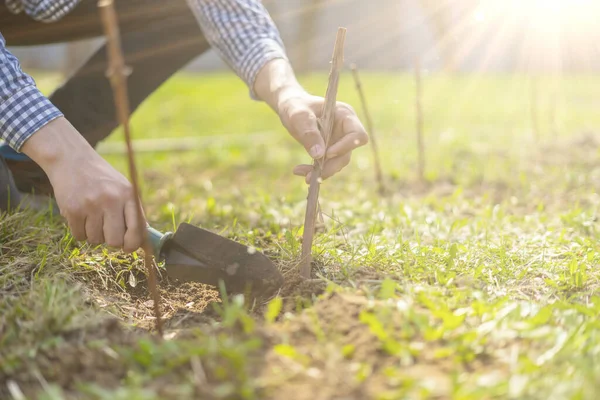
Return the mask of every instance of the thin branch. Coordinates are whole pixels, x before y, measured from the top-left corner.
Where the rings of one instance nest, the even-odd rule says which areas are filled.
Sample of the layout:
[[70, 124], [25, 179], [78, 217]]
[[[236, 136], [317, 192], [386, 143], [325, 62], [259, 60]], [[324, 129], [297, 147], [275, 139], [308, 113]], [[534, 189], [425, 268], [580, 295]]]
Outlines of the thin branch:
[[98, 4], [107, 40], [107, 47], [109, 66], [107, 73], [112, 86], [116, 110], [120, 122], [124, 130], [128, 156], [130, 176], [137, 202], [138, 218], [141, 230], [144, 234], [144, 241], [143, 248], [145, 255], [145, 265], [149, 272], [149, 289], [153, 299], [157, 331], [162, 338], [163, 334], [160, 305], [160, 294], [157, 287], [157, 274], [151, 245], [148, 239], [142, 201], [138, 181], [138, 176], [132, 144], [129, 122], [130, 112], [128, 92], [126, 80], [128, 74], [121, 48], [119, 30], [116, 13], [114, 9], [113, 0], [99, 0]]
[[[339, 28], [337, 33], [332, 60], [332, 63], [327, 90], [325, 97], [324, 105], [319, 124], [324, 141], [326, 150], [327, 150], [334, 126], [335, 112], [340, 72], [343, 65], [343, 56], [346, 33], [346, 28]], [[304, 226], [304, 230], [302, 248], [302, 257], [300, 267], [301, 276], [308, 279], [311, 275], [312, 251], [312, 247], [315, 230], [315, 224], [321, 179], [321, 174], [325, 164], [325, 160], [321, 159], [314, 162], [313, 170], [311, 175]]]
[[375, 136], [373, 123], [367, 104], [362, 85], [356, 65], [353, 63], [351, 67], [357, 91], [359, 95], [366, 121], [369, 133], [375, 169], [375, 176], [378, 183], [378, 188], [380, 195], [384, 195], [386, 190], [383, 177], [377, 142]]

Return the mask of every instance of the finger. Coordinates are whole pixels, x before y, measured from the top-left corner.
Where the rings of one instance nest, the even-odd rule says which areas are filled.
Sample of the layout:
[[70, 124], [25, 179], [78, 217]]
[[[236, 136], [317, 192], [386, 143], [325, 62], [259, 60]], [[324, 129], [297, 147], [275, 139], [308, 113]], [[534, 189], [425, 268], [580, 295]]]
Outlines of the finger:
[[342, 133], [342, 137], [328, 148], [327, 153], [327, 159], [332, 159], [350, 152], [359, 147], [363, 146], [368, 143], [368, 136], [364, 128], [359, 120], [356, 116], [352, 115], [345, 118], [342, 122], [340, 129]]
[[104, 214], [103, 225], [104, 238], [106, 243], [109, 247], [121, 249], [124, 244], [124, 238], [126, 229], [124, 208], [122, 204], [113, 207]]
[[332, 133], [329, 142], [329, 148], [334, 143], [338, 141], [349, 132], [347, 126], [344, 130], [344, 124], [347, 119], [352, 118], [356, 120], [363, 131], [364, 129], [361, 123], [352, 107], [345, 103], [338, 102], [336, 107], [335, 114], [334, 124]]
[[294, 168], [293, 173], [298, 176], [302, 176], [306, 178], [305, 179], [306, 184], [310, 184], [310, 180], [312, 175], [312, 172], [314, 167], [311, 165], [306, 165], [302, 164], [304, 165], [299, 165]]
[[133, 200], [128, 200], [124, 208], [126, 231], [125, 230], [123, 250], [128, 253], [135, 251], [142, 246], [144, 234], [143, 229], [145, 229], [145, 224], [141, 224], [139, 220], [137, 203]]
[[291, 134], [298, 142], [302, 144], [310, 156], [314, 159], [321, 159], [325, 154], [325, 145], [319, 129], [316, 116], [314, 112], [307, 108], [302, 108], [292, 111], [289, 118], [290, 124], [288, 128]]
[[88, 243], [95, 246], [104, 243], [103, 222], [103, 214], [96, 213], [87, 216], [85, 223], [85, 229]]
[[351, 157], [351, 153], [347, 153], [342, 156], [338, 157], [328, 160], [322, 172], [321, 176], [323, 180], [327, 179], [341, 171], [345, 167], [350, 163]]
[[352, 109], [350, 109], [348, 105], [338, 103], [336, 110], [335, 118], [334, 123], [332, 134], [329, 143], [329, 148], [334, 143], [340, 140], [346, 133], [344, 130], [344, 121], [352, 116], [356, 117]]
[[294, 168], [293, 173], [298, 176], [304, 176], [304, 177], [313, 170], [313, 166], [311, 165], [301, 164], [303, 165], [299, 165]]
[[86, 241], [87, 237], [86, 232], [86, 222], [85, 217], [71, 217], [67, 219], [68, 225], [72, 235], [76, 240], [81, 242]]

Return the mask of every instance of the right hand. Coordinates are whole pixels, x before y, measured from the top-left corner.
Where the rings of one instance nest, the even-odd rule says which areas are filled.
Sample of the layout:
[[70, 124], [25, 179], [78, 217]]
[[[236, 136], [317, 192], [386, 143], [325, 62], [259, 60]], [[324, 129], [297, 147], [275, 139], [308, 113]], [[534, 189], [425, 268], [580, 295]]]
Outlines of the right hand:
[[66, 218], [70, 229], [75, 239], [81, 241], [87, 240], [92, 246], [104, 243], [111, 247], [120, 248], [127, 252], [131, 252], [140, 248], [143, 243], [145, 223], [139, 223], [137, 204], [132, 186], [126, 178], [117, 171], [94, 150], [66, 119], [60, 118], [43, 127], [25, 142], [22, 151], [42, 167], [48, 176], [53, 187], [57, 203], [62, 215]]

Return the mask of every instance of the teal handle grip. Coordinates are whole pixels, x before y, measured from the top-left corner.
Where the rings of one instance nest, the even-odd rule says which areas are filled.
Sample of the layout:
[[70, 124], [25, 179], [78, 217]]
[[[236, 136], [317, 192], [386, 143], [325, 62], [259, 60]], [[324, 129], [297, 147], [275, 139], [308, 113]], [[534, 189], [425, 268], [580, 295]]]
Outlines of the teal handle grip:
[[15, 161], [34, 162], [29, 157], [22, 153], [18, 153], [5, 143], [4, 143], [0, 145], [0, 157], [4, 157], [2, 158]]
[[164, 234], [148, 225], [147, 227], [148, 237], [152, 246], [154, 252], [154, 256], [158, 259], [160, 259], [163, 246], [164, 246], [165, 242], [169, 240], [173, 235], [170, 231]]

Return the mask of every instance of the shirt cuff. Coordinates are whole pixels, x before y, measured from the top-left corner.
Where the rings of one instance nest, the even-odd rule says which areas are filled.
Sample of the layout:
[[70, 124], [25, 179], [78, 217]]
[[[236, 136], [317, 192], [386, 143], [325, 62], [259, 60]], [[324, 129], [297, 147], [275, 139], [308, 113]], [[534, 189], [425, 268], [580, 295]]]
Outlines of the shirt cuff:
[[1, 138], [5, 140], [14, 150], [19, 151], [26, 140], [41, 128], [53, 120], [64, 115], [34, 86], [26, 86], [6, 100], [0, 106], [0, 130]]
[[241, 77], [247, 84], [250, 89], [250, 95], [252, 99], [256, 100], [258, 99], [254, 90], [254, 84], [258, 74], [263, 67], [269, 62], [275, 59], [283, 59], [288, 60], [284, 50], [278, 41], [271, 39], [263, 39], [258, 41], [252, 46], [248, 50], [244, 56], [240, 61], [239, 66], [239, 72]]

